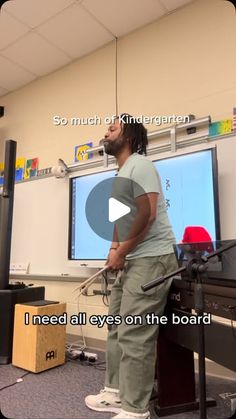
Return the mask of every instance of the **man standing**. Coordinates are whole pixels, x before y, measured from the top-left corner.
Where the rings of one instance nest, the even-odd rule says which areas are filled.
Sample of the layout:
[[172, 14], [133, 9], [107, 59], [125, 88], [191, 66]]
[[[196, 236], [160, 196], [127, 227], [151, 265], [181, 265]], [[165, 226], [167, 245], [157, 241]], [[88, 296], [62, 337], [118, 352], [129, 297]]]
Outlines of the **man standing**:
[[116, 157], [119, 169], [118, 177], [128, 179], [141, 187], [128, 188], [131, 196], [127, 196], [127, 202], [136, 209], [136, 214], [124, 241], [120, 239], [122, 227], [118, 224], [114, 230], [113, 240], [109, 253], [107, 263], [109, 270], [123, 270], [118, 276], [112, 288], [109, 311], [109, 315], [119, 315], [124, 319], [128, 316], [142, 316], [142, 324], [127, 325], [123, 320], [120, 326], [113, 325], [109, 327], [106, 356], [107, 366], [106, 371], [105, 388], [97, 395], [90, 395], [85, 398], [85, 402], [88, 407], [96, 411], [118, 413], [112, 419], [150, 419], [150, 413], [148, 407], [154, 381], [155, 363], [155, 350], [158, 331], [158, 325], [147, 325], [145, 321], [145, 314], [154, 313], [160, 317], [163, 313], [171, 280], [145, 293], [141, 290], [141, 285], [156, 278], [167, 274], [177, 268], [176, 260], [173, 252], [174, 236], [169, 221], [159, 175], [152, 162], [145, 158], [147, 142], [147, 132], [144, 126], [128, 114], [121, 114], [109, 128], [104, 141], [105, 152]]

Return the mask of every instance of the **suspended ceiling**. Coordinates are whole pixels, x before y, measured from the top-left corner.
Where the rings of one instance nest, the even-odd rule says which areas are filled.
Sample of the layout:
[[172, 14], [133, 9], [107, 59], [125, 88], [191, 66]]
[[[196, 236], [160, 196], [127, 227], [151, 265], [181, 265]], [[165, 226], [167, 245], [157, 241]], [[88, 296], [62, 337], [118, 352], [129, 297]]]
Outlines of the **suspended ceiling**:
[[3, 4], [0, 14], [0, 97], [28, 83], [54, 71], [85, 55], [90, 53], [112, 41], [162, 17], [191, 2], [193, 0], [39, 0], [9, 0]]

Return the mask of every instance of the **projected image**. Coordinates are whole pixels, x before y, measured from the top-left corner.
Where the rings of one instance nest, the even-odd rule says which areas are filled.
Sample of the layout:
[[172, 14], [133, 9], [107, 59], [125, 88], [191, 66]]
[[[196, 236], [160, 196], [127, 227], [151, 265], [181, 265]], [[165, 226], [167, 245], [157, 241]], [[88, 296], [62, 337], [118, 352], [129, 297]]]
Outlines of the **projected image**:
[[69, 246], [70, 246], [69, 252], [72, 260], [99, 260], [106, 259], [110, 245], [110, 241], [103, 239], [93, 231], [88, 222], [86, 215], [86, 203], [90, 193], [96, 185], [105, 180], [115, 176], [116, 170], [104, 172], [78, 177], [71, 179], [71, 222], [71, 238]]
[[[153, 162], [160, 174], [162, 181], [162, 185], [169, 217], [173, 228], [177, 243], [182, 241], [185, 229], [189, 226], [201, 226], [207, 231], [212, 240], [219, 239], [218, 204], [217, 190], [216, 155], [216, 150], [206, 150], [202, 151], [156, 161]], [[71, 195], [70, 199], [71, 205], [71, 215], [69, 252], [71, 260], [105, 260], [110, 246], [110, 241], [103, 239], [92, 230], [86, 218], [86, 213], [85, 209], [88, 196], [95, 186], [100, 182], [115, 176], [117, 171], [114, 170], [76, 177], [71, 179]]]
[[216, 240], [216, 218], [215, 209], [214, 190], [213, 167], [212, 154], [211, 150], [194, 153], [158, 161], [154, 163], [161, 177], [163, 190], [165, 196], [169, 217], [175, 233], [176, 241], [179, 242], [183, 239], [185, 228], [189, 226], [201, 226], [208, 232], [212, 240]]

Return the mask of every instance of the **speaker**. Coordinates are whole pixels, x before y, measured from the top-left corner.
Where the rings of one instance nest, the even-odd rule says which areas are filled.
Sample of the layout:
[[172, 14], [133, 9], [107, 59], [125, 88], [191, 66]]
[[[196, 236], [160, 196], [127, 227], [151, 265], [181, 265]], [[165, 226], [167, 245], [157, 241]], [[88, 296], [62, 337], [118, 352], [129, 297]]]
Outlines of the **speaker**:
[[[12, 364], [17, 367], [36, 373], [46, 370], [65, 363], [66, 323], [66, 304], [43, 301], [27, 304], [17, 304], [15, 308], [14, 333], [13, 338], [13, 351]], [[54, 321], [51, 323], [51, 319]]]
[[17, 143], [12, 140], [7, 140], [5, 147], [5, 157], [4, 180], [3, 189], [2, 193], [0, 197], [0, 290], [9, 289], [9, 275], [10, 261], [11, 243], [12, 225], [13, 209], [14, 195], [15, 173], [16, 149]]
[[7, 140], [5, 144], [5, 160], [4, 165], [5, 163], [4, 174], [4, 178], [3, 193], [4, 197], [7, 197], [14, 193], [15, 177], [15, 173], [16, 155], [16, 151], [17, 145], [16, 141], [12, 140]]
[[27, 287], [22, 289], [4, 290], [0, 290], [0, 364], [7, 364], [11, 362], [12, 352], [13, 331], [14, 317], [14, 312], [15, 304], [20, 303], [32, 301], [40, 300], [44, 299], [45, 287]]

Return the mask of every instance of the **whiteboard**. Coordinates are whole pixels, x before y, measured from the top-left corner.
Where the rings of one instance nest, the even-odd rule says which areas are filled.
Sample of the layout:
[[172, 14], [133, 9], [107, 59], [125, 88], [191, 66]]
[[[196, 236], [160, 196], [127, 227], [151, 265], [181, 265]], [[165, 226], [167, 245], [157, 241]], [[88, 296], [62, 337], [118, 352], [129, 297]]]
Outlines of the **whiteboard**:
[[[75, 267], [68, 260], [68, 239], [69, 217], [69, 176], [63, 178], [47, 177], [25, 182], [16, 183], [15, 189], [12, 236], [11, 255], [11, 263], [30, 263], [29, 273], [33, 275], [51, 275], [59, 278], [65, 274], [77, 276], [84, 274], [84, 268]], [[220, 217], [221, 239], [236, 239], [236, 223], [235, 219], [236, 209], [236, 166], [235, 162], [236, 150], [236, 136], [216, 141], [218, 162]], [[184, 152], [191, 152], [195, 150], [202, 150], [209, 147], [210, 143], [196, 147], [187, 147]], [[152, 160], [167, 157], [162, 154], [152, 156]], [[168, 153], [168, 157], [182, 154], [183, 150], [176, 153]], [[103, 170], [105, 168], [99, 168], [94, 171]], [[83, 169], [79, 174], [84, 174]], [[94, 169], [89, 169], [90, 173]]]
[[68, 251], [69, 197], [69, 181], [68, 177], [58, 179], [54, 177], [48, 177], [20, 183], [15, 185], [12, 238], [11, 253], [11, 263], [30, 263], [29, 272], [30, 274], [60, 275], [69, 272], [67, 255]]

